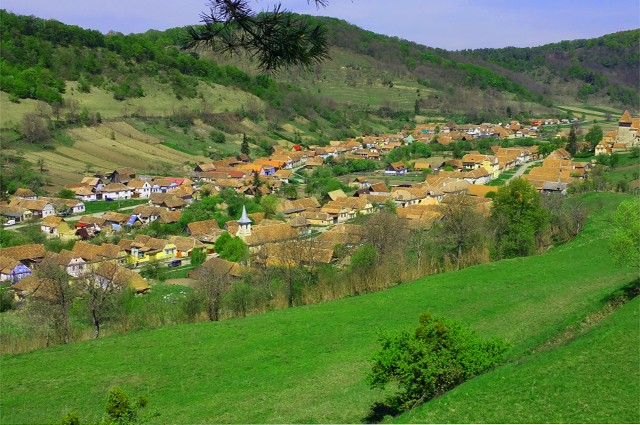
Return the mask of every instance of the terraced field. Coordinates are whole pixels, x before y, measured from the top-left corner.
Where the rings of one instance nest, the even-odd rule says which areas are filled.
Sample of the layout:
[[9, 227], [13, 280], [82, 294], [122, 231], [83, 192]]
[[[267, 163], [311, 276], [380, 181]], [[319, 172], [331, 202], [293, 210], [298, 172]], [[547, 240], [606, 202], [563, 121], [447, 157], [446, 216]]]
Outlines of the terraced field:
[[106, 171], [121, 167], [132, 167], [142, 173], [157, 174], [164, 170], [171, 169], [177, 169], [181, 172], [195, 162], [207, 161], [207, 158], [201, 155], [193, 155], [175, 150], [161, 144], [162, 139], [148, 135], [139, 131], [125, 122], [113, 122], [94, 127], [83, 127], [69, 130], [67, 134], [75, 143], [71, 146], [57, 145], [54, 151], [48, 150], [27, 150], [23, 155], [34, 164], [40, 159], [44, 160], [47, 175], [51, 180], [53, 186], [59, 186], [78, 181], [86, 171]]

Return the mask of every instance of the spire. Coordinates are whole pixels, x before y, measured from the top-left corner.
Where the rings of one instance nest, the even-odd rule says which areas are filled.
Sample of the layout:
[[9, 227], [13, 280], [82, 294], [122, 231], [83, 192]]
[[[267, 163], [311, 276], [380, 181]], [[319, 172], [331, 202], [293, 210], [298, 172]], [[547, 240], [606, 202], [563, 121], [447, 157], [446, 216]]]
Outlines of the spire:
[[631, 124], [631, 121], [632, 123], [631, 117], [628, 111], [629, 110], [625, 110], [618, 123]]
[[238, 224], [242, 225], [251, 224], [251, 221], [247, 215], [245, 206], [243, 204], [243, 209], [241, 218], [238, 220]]

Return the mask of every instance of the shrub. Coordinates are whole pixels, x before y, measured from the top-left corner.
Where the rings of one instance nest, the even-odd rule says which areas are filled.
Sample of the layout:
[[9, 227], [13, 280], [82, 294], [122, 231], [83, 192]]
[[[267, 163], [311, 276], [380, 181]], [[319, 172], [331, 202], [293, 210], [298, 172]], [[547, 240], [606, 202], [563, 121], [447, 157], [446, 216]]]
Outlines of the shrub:
[[[440, 395], [460, 384], [500, 364], [508, 348], [506, 343], [497, 339], [483, 341], [472, 331], [465, 328], [459, 323], [425, 312], [420, 317], [420, 325], [413, 334], [406, 332], [394, 335], [382, 335], [379, 339], [382, 347], [373, 357], [373, 366], [367, 377], [367, 381], [372, 388], [383, 388], [391, 381], [398, 382], [398, 391], [386, 400], [387, 408], [396, 412], [410, 408]], [[378, 410], [381, 404], [376, 404], [374, 409]]]

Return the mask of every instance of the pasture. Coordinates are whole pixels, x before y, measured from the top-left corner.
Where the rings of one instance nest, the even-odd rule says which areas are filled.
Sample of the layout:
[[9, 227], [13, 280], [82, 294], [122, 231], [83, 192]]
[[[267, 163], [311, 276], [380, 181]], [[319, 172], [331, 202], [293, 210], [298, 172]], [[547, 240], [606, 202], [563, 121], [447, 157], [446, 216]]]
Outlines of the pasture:
[[[581, 197], [591, 212], [587, 225], [576, 239], [537, 256], [513, 259], [471, 267], [460, 271], [430, 276], [380, 292], [221, 322], [170, 326], [155, 330], [60, 346], [19, 355], [1, 356], [2, 366], [0, 423], [42, 423], [54, 421], [73, 408], [86, 421], [99, 419], [108, 389], [118, 385], [130, 394], [144, 393], [150, 400], [150, 408], [161, 411], [154, 423], [354, 423], [362, 421], [372, 403], [384, 399], [384, 393], [368, 389], [364, 379], [372, 353], [378, 348], [376, 338], [380, 331], [414, 330], [420, 312], [429, 311], [462, 321], [484, 336], [500, 336], [512, 344], [508, 364], [492, 373], [529, 373], [544, 380], [549, 370], [526, 361], [533, 351], [594, 312], [601, 309], [609, 296], [638, 277], [636, 271], [616, 266], [607, 258], [607, 240], [610, 214], [625, 196], [613, 193], [591, 193]], [[607, 385], [594, 385], [589, 381], [581, 383], [593, 392], [593, 397], [602, 397], [611, 422], [630, 421], [627, 411], [619, 412], [614, 402], [608, 403]], [[616, 385], [625, 385], [637, 401], [632, 382], [637, 376], [612, 367]], [[560, 394], [572, 367], [559, 368], [549, 387]], [[559, 401], [560, 421], [584, 421]], [[627, 338], [608, 339], [609, 350], [626, 352]], [[533, 411], [541, 405], [523, 395], [520, 408]], [[623, 329], [634, 334], [628, 336], [630, 342], [637, 341], [638, 326]], [[526, 388], [509, 387], [515, 396], [531, 389], [528, 380]], [[446, 408], [464, 410], [465, 398]], [[494, 419], [499, 422], [509, 421], [509, 416], [496, 412]], [[503, 394], [497, 389], [493, 400]], [[493, 405], [487, 403], [484, 410], [491, 410]], [[535, 423], [541, 416], [530, 416]]]

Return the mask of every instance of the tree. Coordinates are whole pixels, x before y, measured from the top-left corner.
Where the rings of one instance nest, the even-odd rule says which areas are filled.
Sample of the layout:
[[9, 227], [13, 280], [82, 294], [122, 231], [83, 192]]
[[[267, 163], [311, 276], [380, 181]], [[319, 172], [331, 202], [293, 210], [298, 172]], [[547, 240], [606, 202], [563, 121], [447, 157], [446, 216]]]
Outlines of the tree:
[[[215, 51], [230, 55], [236, 55], [242, 53], [257, 60], [259, 69], [265, 72], [277, 71], [282, 68], [301, 66], [311, 69], [314, 65], [321, 62], [329, 57], [326, 36], [326, 30], [321, 23], [310, 23], [308, 19], [291, 13], [281, 8], [280, 4], [275, 5], [271, 11], [257, 14], [252, 10], [248, 0], [209, 0], [209, 12], [201, 14], [202, 26], [189, 28], [189, 39], [184, 48], [195, 48], [203, 45]], [[326, 5], [326, 0], [314, 0], [317, 6]]]
[[[145, 408], [148, 404], [147, 398], [143, 396], [138, 396], [134, 402], [124, 391], [116, 387], [109, 390], [105, 409], [106, 417], [101, 421], [96, 424], [101, 425], [131, 425], [145, 423], [151, 419], [158, 416], [158, 412], [149, 412], [145, 415], [141, 415], [141, 410]], [[60, 425], [81, 425], [80, 417], [73, 411], [66, 414], [62, 419]]]
[[122, 287], [117, 281], [118, 268], [114, 264], [104, 263], [99, 267], [103, 273], [99, 275], [95, 270], [87, 272], [81, 276], [77, 281], [78, 287], [80, 288], [85, 307], [94, 329], [94, 338], [99, 338], [102, 324], [106, 320], [113, 317], [117, 311], [117, 306]]
[[70, 278], [66, 271], [59, 266], [56, 259], [53, 255], [47, 255], [34, 271], [34, 275], [38, 282], [38, 286], [33, 293], [27, 305], [28, 310], [37, 318], [40, 323], [47, 325], [47, 343], [49, 339], [49, 330], [62, 342], [66, 344], [71, 341], [70, 320], [70, 312], [78, 290], [69, 282]]
[[241, 145], [241, 149], [240, 149], [242, 154], [248, 155], [250, 154], [250, 150], [246, 133], [243, 133], [243, 137]]
[[503, 187], [499, 189], [494, 198], [490, 221], [495, 237], [495, 258], [508, 258], [518, 256], [532, 255], [542, 243], [548, 226], [548, 215], [541, 203], [540, 193], [526, 180], [521, 178], [516, 178]]
[[66, 199], [75, 199], [76, 195], [74, 191], [70, 189], [62, 188], [56, 195], [57, 198]]
[[[194, 276], [196, 280], [195, 288], [201, 295], [206, 308], [207, 314], [210, 321], [216, 321], [220, 320], [220, 312], [222, 308], [223, 298], [233, 283], [233, 278], [228, 274], [229, 270], [224, 267], [207, 267], [206, 265], [201, 267], [194, 272]], [[213, 261], [223, 261], [214, 258]]]
[[259, 202], [265, 214], [265, 218], [270, 218], [274, 216], [279, 205], [279, 199], [273, 195], [267, 195], [262, 197], [261, 197]]
[[585, 136], [585, 140], [591, 143], [593, 149], [602, 141], [603, 137], [603, 132], [602, 128], [598, 125], [596, 124], [589, 130]]
[[612, 219], [612, 233], [609, 242], [611, 256], [617, 264], [635, 267], [640, 267], [640, 200], [636, 198], [631, 200], [623, 201], [618, 207]]
[[39, 158], [36, 163], [40, 171], [40, 173], [44, 173], [45, 169], [44, 167], [45, 165], [45, 161], [43, 158]]
[[460, 264], [463, 253], [473, 246], [481, 239], [481, 233], [483, 221], [483, 216], [474, 209], [474, 205], [467, 196], [448, 196], [445, 203], [441, 203], [441, 210], [443, 214], [443, 221], [441, 229], [444, 240], [453, 245], [458, 269], [460, 269]]
[[573, 124], [570, 129], [568, 140], [567, 151], [574, 157], [577, 152], [577, 141], [576, 128]]
[[420, 316], [419, 325], [414, 333], [404, 332], [397, 334], [383, 334], [378, 338], [382, 348], [374, 354], [372, 368], [367, 377], [367, 382], [371, 387], [384, 389], [389, 382], [394, 381], [398, 383], [398, 391], [386, 400], [387, 406], [396, 411], [409, 409], [440, 395], [465, 381], [493, 368], [501, 363], [509, 346], [499, 339], [482, 340], [472, 331], [467, 329], [457, 322], [425, 312]]
[[191, 253], [190, 258], [190, 262], [193, 267], [197, 267], [203, 264], [206, 260], [207, 256], [206, 252], [202, 249], [194, 249]]
[[40, 117], [35, 113], [28, 113], [24, 114], [20, 123], [20, 132], [25, 140], [30, 143], [42, 143], [48, 141], [51, 137], [50, 132], [44, 119]]

